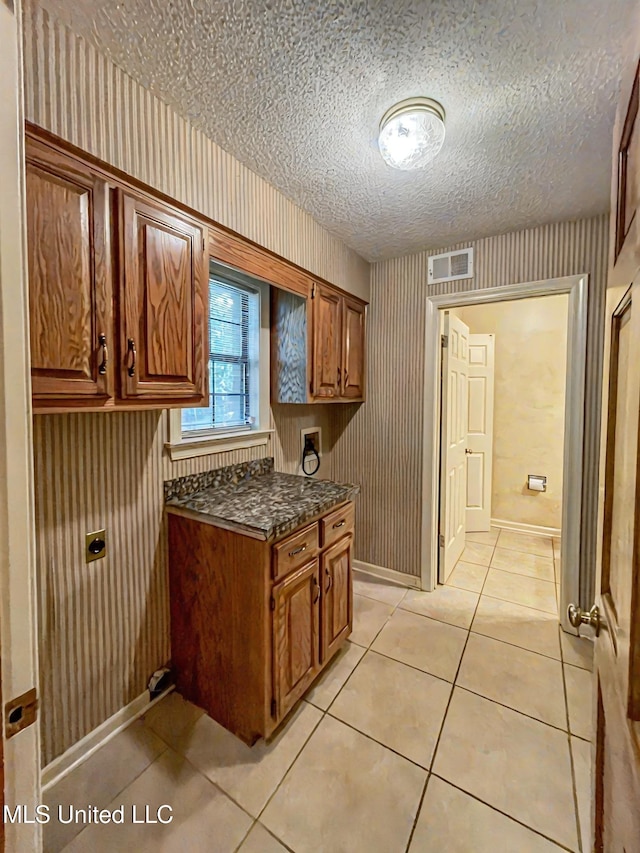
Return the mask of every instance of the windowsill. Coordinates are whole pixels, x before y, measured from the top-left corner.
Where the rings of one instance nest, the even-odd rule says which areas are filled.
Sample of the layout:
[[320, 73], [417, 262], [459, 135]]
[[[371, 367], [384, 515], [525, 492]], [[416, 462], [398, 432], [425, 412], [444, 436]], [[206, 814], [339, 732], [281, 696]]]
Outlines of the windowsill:
[[202, 456], [261, 446], [266, 446], [275, 430], [271, 429], [231, 432], [210, 437], [184, 438], [176, 443], [166, 443], [165, 447], [171, 460], [175, 461]]

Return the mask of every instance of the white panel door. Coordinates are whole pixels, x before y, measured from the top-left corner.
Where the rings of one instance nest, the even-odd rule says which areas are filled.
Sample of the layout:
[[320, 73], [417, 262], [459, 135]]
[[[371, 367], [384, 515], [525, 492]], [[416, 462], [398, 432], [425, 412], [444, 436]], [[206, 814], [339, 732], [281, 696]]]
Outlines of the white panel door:
[[466, 532], [489, 531], [491, 516], [494, 386], [495, 339], [493, 334], [469, 334], [468, 412], [467, 449], [466, 526]]
[[439, 579], [442, 584], [446, 581], [464, 549], [465, 539], [467, 416], [468, 398], [468, 349], [469, 329], [462, 321], [447, 312], [444, 318], [444, 337], [447, 345], [443, 347], [442, 372], [441, 468], [440, 551]]

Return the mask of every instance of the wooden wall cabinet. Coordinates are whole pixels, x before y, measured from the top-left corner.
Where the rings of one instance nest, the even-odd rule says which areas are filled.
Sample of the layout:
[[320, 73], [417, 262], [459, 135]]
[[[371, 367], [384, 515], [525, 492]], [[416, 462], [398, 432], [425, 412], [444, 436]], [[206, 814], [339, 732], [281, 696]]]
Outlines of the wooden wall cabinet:
[[200, 405], [206, 402], [208, 278], [205, 225], [147, 193], [123, 185], [120, 178], [28, 131], [26, 141], [27, 238], [29, 271], [32, 381], [34, 412], [49, 412]]
[[362, 402], [365, 398], [365, 321], [366, 303], [327, 285], [315, 282], [308, 298], [278, 291], [272, 291], [271, 359], [272, 363], [272, 400], [279, 403]]
[[203, 301], [203, 281], [207, 281], [204, 228], [201, 224], [159, 203], [150, 202], [130, 193], [118, 191], [118, 207], [121, 215], [122, 257], [120, 291], [122, 295], [120, 351], [125, 354], [121, 395], [123, 399], [191, 400], [204, 397], [206, 341], [202, 332], [206, 327], [206, 307]]
[[82, 163], [64, 155], [35, 140], [29, 140], [27, 149], [26, 180], [31, 361], [33, 396], [37, 401], [82, 399], [99, 404], [113, 395], [113, 372], [110, 367], [108, 346], [113, 340], [112, 277], [107, 182]]
[[178, 690], [187, 699], [204, 708], [209, 715], [250, 745], [260, 737], [269, 737], [346, 640], [352, 630], [352, 583], [353, 503], [349, 502], [273, 544], [194, 519], [169, 512], [169, 559], [172, 661]]

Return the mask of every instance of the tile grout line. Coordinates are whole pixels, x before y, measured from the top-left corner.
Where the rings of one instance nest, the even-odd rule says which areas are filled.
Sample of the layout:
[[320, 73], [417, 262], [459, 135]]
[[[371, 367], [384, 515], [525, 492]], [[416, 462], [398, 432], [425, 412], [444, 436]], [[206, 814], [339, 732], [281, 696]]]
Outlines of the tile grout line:
[[[367, 647], [359, 646], [361, 648], [365, 648], [365, 652], [352, 670], [334, 698], [329, 705], [327, 709], [321, 709], [309, 702], [307, 703], [321, 712], [321, 716], [291, 763], [256, 818], [258, 822], [274, 798], [286, 779], [292, 771], [310, 740], [313, 735], [328, 715], [333, 719], [338, 719], [328, 713], [329, 709], [360, 664], [370, 649], [372, 644], [395, 612], [398, 606], [389, 605], [393, 608], [376, 634]], [[275, 839], [291, 850], [279, 837], [272, 834]], [[302, 697], [300, 702], [308, 701]], [[268, 827], [265, 827], [269, 832]], [[355, 643], [353, 645], [360, 645]]]
[[508, 813], [503, 811], [495, 806], [463, 788], [459, 785], [432, 771], [430, 775], [439, 780], [452, 787], [474, 800], [482, 804], [501, 815], [551, 843], [562, 850], [568, 851], [568, 853], [576, 853], [571, 848], [539, 831], [528, 825], [521, 820]]
[[[418, 805], [405, 850], [405, 853], [409, 853], [411, 845], [422, 809], [428, 787], [428, 784], [433, 772], [433, 768], [452, 700], [457, 679], [462, 663], [471, 632], [471, 626], [475, 617], [482, 596], [482, 592], [488, 576], [488, 572], [486, 573], [482, 588], [478, 596], [474, 613], [467, 631], [467, 635], [453, 680], [448, 700], [437, 737], [435, 743], [422, 793]], [[496, 547], [494, 543], [491, 559]]]
[[[124, 792], [146, 772], [159, 758], [165, 754], [170, 747], [162, 737], [149, 726], [147, 726], [158, 738], [165, 746], [165, 747], [155, 758], [132, 779], [111, 798], [104, 808], [108, 808], [110, 804]], [[61, 849], [61, 853], [73, 842], [79, 837], [79, 835], [91, 826], [91, 824], [85, 824]], [[73, 771], [70, 772], [68, 776], [72, 775]], [[52, 790], [56, 786], [52, 786]]]

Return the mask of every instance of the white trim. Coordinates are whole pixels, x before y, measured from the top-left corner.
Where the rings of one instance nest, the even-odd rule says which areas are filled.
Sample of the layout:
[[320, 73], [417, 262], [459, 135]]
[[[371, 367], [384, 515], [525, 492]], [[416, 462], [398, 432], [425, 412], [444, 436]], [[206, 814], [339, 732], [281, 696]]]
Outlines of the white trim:
[[182, 431], [181, 408], [167, 410], [169, 440], [164, 446], [171, 460], [176, 461], [206, 455], [267, 445], [274, 430], [269, 428], [270, 420], [270, 316], [269, 312], [270, 294], [269, 285], [251, 277], [245, 276], [234, 270], [219, 274], [231, 283], [251, 290], [258, 294], [260, 303], [260, 318], [258, 366], [259, 380], [258, 423], [253, 429], [242, 429], [225, 432], [217, 431], [192, 436]]
[[43, 792], [48, 790], [85, 761], [104, 745], [134, 722], [154, 705], [176, 688], [172, 685], [151, 701], [147, 690], [106, 720], [42, 769], [41, 779]]
[[535, 536], [558, 538], [561, 536], [561, 529], [510, 521], [509, 520], [495, 519], [491, 518], [491, 526], [503, 529]]
[[544, 281], [465, 291], [460, 293], [428, 296], [426, 302], [424, 380], [422, 493], [423, 497], [421, 532], [421, 587], [426, 590], [435, 590], [437, 578], [440, 434], [440, 371], [441, 357], [440, 334], [440, 311], [465, 305], [480, 304], [559, 294], [569, 294], [564, 439], [562, 528], [563, 544], [563, 558], [561, 566], [561, 590], [560, 617], [563, 628], [568, 629], [566, 613], [568, 602], [579, 600], [581, 500], [582, 494], [585, 376], [587, 331], [588, 275], [577, 275]]
[[[27, 267], [25, 197], [21, 3], [0, 3], [0, 102], [2, 106], [2, 131], [0, 135], [0, 169], [2, 188], [0, 195], [0, 632], [2, 696], [5, 703], [39, 685], [33, 467]], [[11, 810], [20, 804], [30, 815], [41, 800], [40, 783], [40, 719], [4, 743], [4, 802]], [[41, 851], [42, 828], [38, 823], [6, 823], [5, 850]]]
[[393, 581], [409, 588], [420, 589], [420, 578], [414, 575], [410, 575], [391, 569], [357, 560], [353, 560], [353, 569], [381, 579]]
[[[183, 438], [175, 443], [170, 441], [164, 445], [172, 461], [260, 446], [266, 446], [270, 441], [275, 429], [254, 430], [220, 434], [215, 437]], [[177, 418], [178, 428], [181, 434], [181, 409], [173, 409], [168, 411], [170, 423]], [[175, 433], [175, 427], [170, 425], [170, 434]]]

